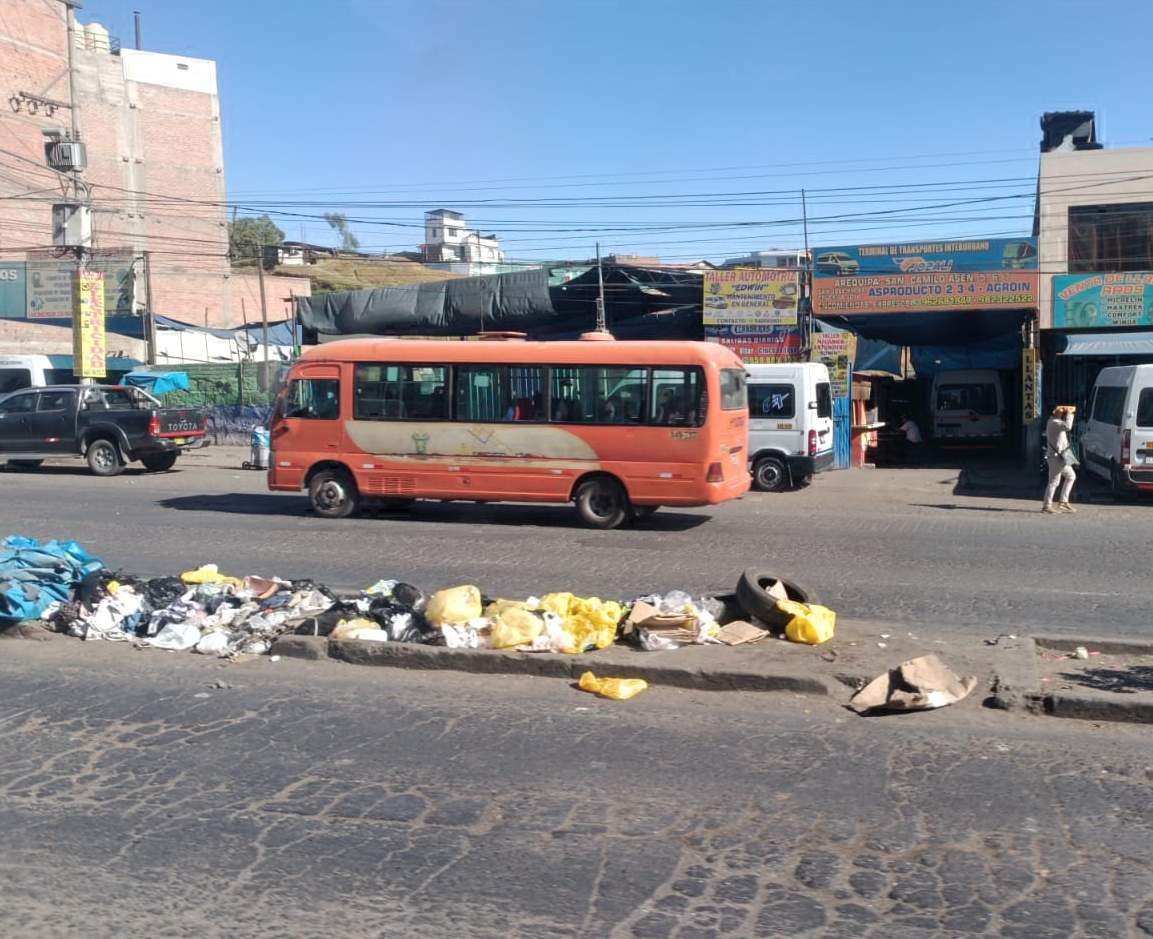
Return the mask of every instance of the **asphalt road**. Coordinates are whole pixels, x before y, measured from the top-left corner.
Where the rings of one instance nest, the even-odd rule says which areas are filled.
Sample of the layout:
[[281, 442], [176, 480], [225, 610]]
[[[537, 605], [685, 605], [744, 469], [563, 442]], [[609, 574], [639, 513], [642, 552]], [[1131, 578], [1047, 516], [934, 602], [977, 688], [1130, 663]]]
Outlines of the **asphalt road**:
[[60, 637], [51, 642], [5, 641], [0, 659], [0, 917], [6, 939], [164, 937], [424, 937], [428, 939], [544, 937], [802, 937], [900, 939], [1121, 937], [1153, 934], [1153, 755], [1146, 729], [985, 712], [974, 698], [938, 712], [866, 720], [827, 700], [653, 689], [626, 703], [595, 699], [558, 680], [401, 672], [263, 658], [241, 664]]
[[227, 455], [209, 450], [183, 462], [177, 472], [152, 476], [131, 472], [112, 480], [96, 479], [75, 466], [0, 475], [0, 532], [77, 539], [114, 567], [146, 574], [177, 572], [212, 560], [228, 571], [312, 578], [340, 587], [363, 587], [382, 577], [402, 578], [429, 589], [474, 581], [492, 595], [522, 596], [560, 589], [624, 598], [678, 587], [695, 592], [731, 589], [744, 568], [765, 567], [804, 581], [843, 616], [975, 634], [1034, 631], [1144, 636], [1153, 632], [1153, 579], [1149, 575], [1153, 505], [1085, 504], [1076, 516], [1041, 516], [1037, 501], [956, 494], [957, 473], [949, 470], [866, 470], [827, 474], [801, 493], [751, 494], [743, 500], [707, 510], [662, 511], [638, 528], [608, 532], [581, 529], [570, 506], [421, 504], [408, 515], [329, 521], [311, 516], [304, 496], [268, 493], [262, 473], [213, 467]]

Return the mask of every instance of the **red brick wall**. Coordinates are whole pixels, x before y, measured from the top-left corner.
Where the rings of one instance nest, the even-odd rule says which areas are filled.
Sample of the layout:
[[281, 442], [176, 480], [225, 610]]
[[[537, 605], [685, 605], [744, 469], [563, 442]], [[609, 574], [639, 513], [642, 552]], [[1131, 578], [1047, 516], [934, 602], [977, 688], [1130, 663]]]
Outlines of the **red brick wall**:
[[[227, 256], [227, 209], [219, 99], [214, 95], [143, 82], [126, 81], [120, 57], [103, 50], [75, 49], [80, 130], [88, 150], [89, 166], [84, 179], [92, 185], [94, 246], [100, 248], [126, 247], [151, 253], [155, 312], [202, 323], [206, 306], [213, 325], [240, 324], [242, 296], [250, 318], [259, 318], [259, 301], [253, 276], [231, 274]], [[44, 166], [42, 128], [69, 126], [69, 112], [63, 108], [52, 117], [11, 112], [6, 103], [9, 90], [22, 90], [67, 102], [67, 41], [63, 3], [46, 0], [0, 0], [0, 105], [0, 157], [0, 196], [21, 195], [22, 199], [0, 199], [0, 259], [22, 260], [25, 249], [51, 245], [51, 202], [60, 200], [59, 179]], [[282, 319], [289, 290], [308, 294], [308, 281], [294, 280], [278, 285], [269, 277], [269, 316]], [[53, 190], [33, 196], [31, 190]], [[13, 153], [32, 161], [22, 162]]]

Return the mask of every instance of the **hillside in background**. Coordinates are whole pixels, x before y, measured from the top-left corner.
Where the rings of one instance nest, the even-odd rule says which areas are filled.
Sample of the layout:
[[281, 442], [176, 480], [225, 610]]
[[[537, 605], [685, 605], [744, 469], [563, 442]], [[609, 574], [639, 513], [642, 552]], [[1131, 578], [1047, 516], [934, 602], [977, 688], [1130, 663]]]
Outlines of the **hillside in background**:
[[310, 279], [312, 294], [387, 286], [402, 286], [442, 280], [456, 279], [462, 275], [431, 269], [420, 263], [399, 257], [367, 258], [322, 258], [315, 263], [302, 266], [277, 266], [272, 273], [285, 276]]

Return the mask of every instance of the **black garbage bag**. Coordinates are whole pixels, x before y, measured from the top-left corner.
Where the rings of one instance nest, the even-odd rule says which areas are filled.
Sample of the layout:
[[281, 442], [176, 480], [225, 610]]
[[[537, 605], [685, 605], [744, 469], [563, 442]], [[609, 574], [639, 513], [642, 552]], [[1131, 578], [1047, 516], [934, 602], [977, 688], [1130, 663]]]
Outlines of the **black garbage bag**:
[[149, 605], [156, 610], [164, 609], [184, 595], [190, 588], [178, 577], [158, 577], [146, 581], [138, 588], [143, 594]]

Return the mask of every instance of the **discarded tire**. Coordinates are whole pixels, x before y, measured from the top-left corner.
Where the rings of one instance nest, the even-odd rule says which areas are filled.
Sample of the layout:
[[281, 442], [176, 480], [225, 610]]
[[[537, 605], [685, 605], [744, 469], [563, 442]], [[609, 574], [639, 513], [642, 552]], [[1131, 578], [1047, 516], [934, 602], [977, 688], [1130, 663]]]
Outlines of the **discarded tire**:
[[778, 610], [775, 599], [768, 592], [776, 582], [780, 582], [790, 600], [808, 604], [820, 603], [814, 592], [793, 581], [762, 570], [749, 569], [742, 574], [737, 586], [736, 594], [738, 602], [748, 615], [756, 618], [773, 627], [784, 628], [791, 617]]

